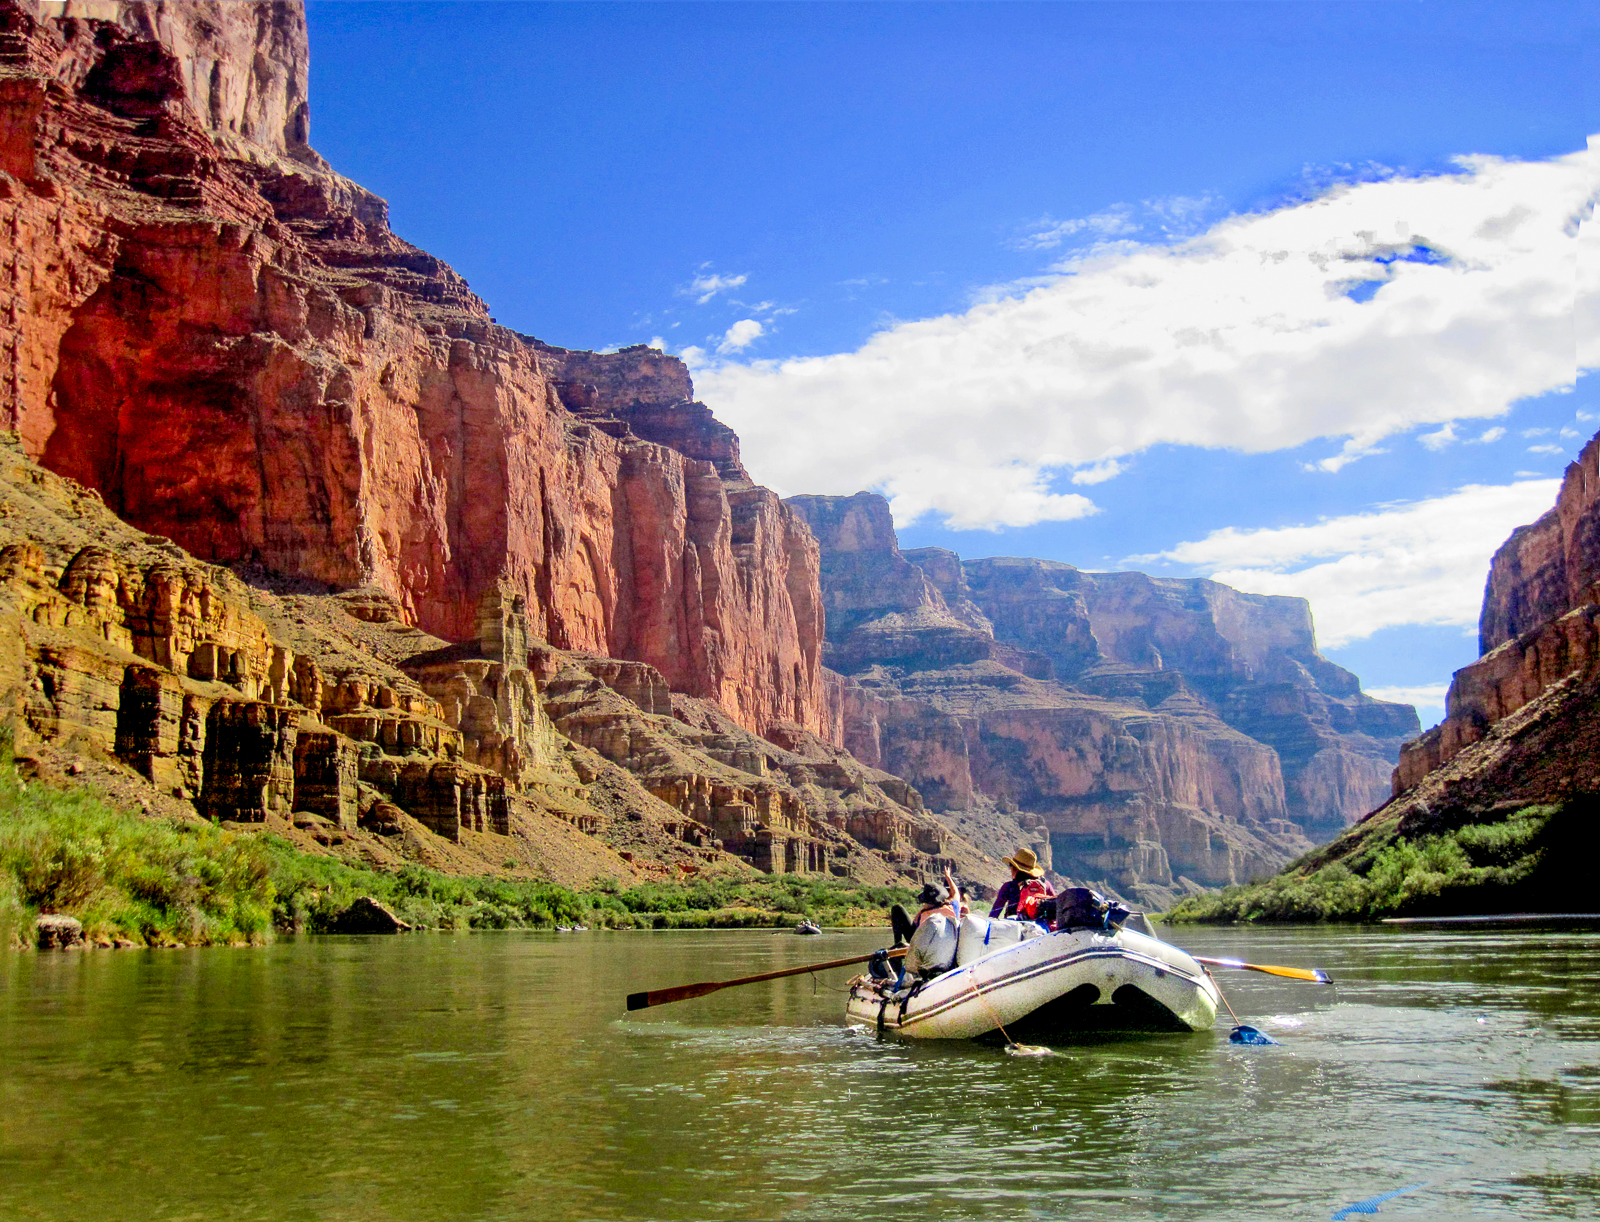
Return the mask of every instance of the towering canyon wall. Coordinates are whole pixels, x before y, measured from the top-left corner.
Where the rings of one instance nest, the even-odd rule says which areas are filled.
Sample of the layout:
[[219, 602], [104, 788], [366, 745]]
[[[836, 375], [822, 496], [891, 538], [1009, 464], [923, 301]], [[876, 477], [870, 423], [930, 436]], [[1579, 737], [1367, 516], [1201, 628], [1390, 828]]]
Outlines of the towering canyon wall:
[[1590, 439], [1576, 460], [1567, 467], [1555, 506], [1534, 523], [1517, 529], [1497, 551], [1491, 563], [1480, 620], [1480, 654], [1487, 655], [1508, 642], [1557, 619], [1573, 609], [1596, 603], [1600, 570], [1600, 438]]
[[804, 521], [743, 471], [736, 437], [696, 401], [683, 363], [644, 347], [603, 354], [562, 350], [496, 325], [458, 274], [389, 231], [385, 203], [332, 171], [309, 146], [306, 27], [298, 5], [270, 3], [0, 3], [0, 221], [8, 240], [0, 318], [0, 425], [17, 440], [0, 458], [0, 634], [13, 645], [0, 677], [0, 712], [20, 752], [67, 751], [138, 772], [161, 803], [320, 839], [382, 860], [393, 835], [436, 864], [483, 868], [520, 854], [542, 870], [540, 844], [619, 878], [672, 876], [710, 866], [831, 874], [878, 882], [920, 878], [952, 864], [973, 880], [993, 879], [1000, 867], [926, 814], [915, 789], [838, 748], [837, 690], [823, 670], [819, 550]]
[[70, 766], [118, 764], [145, 780], [138, 799], [149, 805], [259, 827], [383, 865], [409, 860], [477, 872], [513, 865], [568, 882], [678, 878], [707, 869], [815, 873], [881, 884], [957, 867], [967, 879], [992, 879], [997, 866], [923, 812], [916, 791], [788, 722], [760, 739], [711, 702], [672, 692], [651, 665], [555, 649], [531, 637], [524, 602], [504, 586], [481, 599], [473, 639], [447, 643], [405, 622], [396, 599], [373, 586], [331, 594], [270, 592], [115, 518], [94, 491], [31, 463], [13, 439], [0, 444], [0, 712], [12, 749], [33, 768], [71, 756]]
[[1519, 527], [1492, 557], [1480, 619], [1480, 659], [1455, 673], [1447, 696], [1445, 721], [1405, 747], [1393, 776], [1393, 793], [1403, 793], [1489, 734], [1495, 726], [1557, 686], [1585, 681], [1600, 669], [1600, 438], [1589, 440], [1575, 462], [1568, 465], [1555, 506], [1531, 525]]
[[1247, 595], [1210, 581], [1154, 579], [1138, 573], [1090, 574], [1057, 562], [1007, 558], [967, 561], [944, 549], [899, 550], [887, 502], [864, 492], [853, 497], [791, 497], [821, 543], [828, 665], [842, 673], [843, 740], [859, 758], [911, 779], [929, 803], [970, 834], [1041, 834], [1057, 872], [1102, 880], [1151, 903], [1164, 903], [1186, 889], [1244, 881], [1351, 824], [1383, 800], [1399, 743], [1418, 728], [1413, 710], [1362, 696], [1357, 679], [1317, 654], [1304, 600]]
[[1287, 815], [1314, 840], [1324, 839], [1360, 818], [1383, 800], [1399, 744], [1418, 729], [1411, 707], [1379, 701], [1361, 694], [1358, 678], [1317, 653], [1309, 605], [1298, 598], [1251, 595], [1205, 579], [1160, 579], [1133, 572], [1087, 573], [1057, 562], [1001, 559], [965, 563], [969, 594], [994, 623], [997, 636], [1019, 645], [1048, 651], [1053, 633], [1069, 644], [1050, 653], [1057, 677], [1084, 691], [1154, 707], [1183, 685], [1234, 729], [1275, 749], [1281, 769]]
[[779, 722], [826, 730], [816, 549], [802, 522], [744, 474], [732, 434], [696, 403], [682, 363], [646, 348], [605, 355], [556, 350], [494, 324], [459, 275], [389, 231], [384, 202], [330, 171], [309, 146], [304, 19], [297, 6], [259, 3], [43, 4], [9, 0], [0, 5], [0, 219], [10, 241], [0, 325], [0, 426], [18, 431], [30, 456], [98, 491], [116, 514], [204, 559], [340, 589], [372, 585], [394, 596], [408, 620], [447, 639], [470, 637], [481, 597], [503, 581], [525, 599], [533, 633], [557, 646], [648, 662], [677, 690], [717, 702], [741, 725], [761, 732]]

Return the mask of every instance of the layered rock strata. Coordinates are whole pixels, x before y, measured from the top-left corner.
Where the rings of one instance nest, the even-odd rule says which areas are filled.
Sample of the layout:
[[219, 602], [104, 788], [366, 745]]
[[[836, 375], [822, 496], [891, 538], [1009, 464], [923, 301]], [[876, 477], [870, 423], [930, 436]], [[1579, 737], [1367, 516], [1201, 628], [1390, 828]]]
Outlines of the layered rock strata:
[[942, 548], [900, 552], [886, 501], [865, 492], [852, 497], [799, 496], [787, 502], [807, 519], [822, 545], [823, 595], [828, 617], [827, 662], [843, 674], [841, 736], [857, 758], [910, 779], [931, 808], [994, 851], [1010, 840], [1034, 843], [1058, 873], [1103, 881], [1148, 903], [1163, 904], [1187, 890], [1241, 881], [1266, 873], [1382, 802], [1399, 743], [1417, 727], [1413, 710], [1363, 696], [1356, 678], [1316, 654], [1308, 606], [1301, 600], [1247, 595], [1209, 581], [1155, 579], [1136, 573], [1090, 574], [1056, 562], [1004, 558], [966, 562]]
[[1566, 471], [1555, 506], [1531, 525], [1518, 528], [1496, 552], [1491, 563], [1480, 620], [1480, 659], [1455, 673], [1447, 696], [1445, 720], [1403, 748], [1391, 785], [1395, 795], [1408, 791], [1486, 736], [1500, 723], [1554, 688], [1571, 681], [1586, 682], [1600, 667], [1600, 448], [1599, 436], [1590, 440]]
[[16, 750], [25, 752], [40, 740], [87, 755], [119, 759], [166, 795], [190, 800], [202, 815], [247, 824], [305, 812], [344, 832], [354, 830], [379, 801], [394, 800], [440, 837], [459, 842], [463, 832], [508, 833], [507, 774], [472, 762], [473, 743], [446, 720], [443, 708], [403, 674], [336, 641], [291, 604], [248, 586], [228, 571], [198, 563], [168, 540], [128, 529], [107, 512], [94, 492], [37, 468], [10, 446], [0, 450], [0, 615], [8, 647], [0, 685]]
[[1363, 816], [1383, 800], [1399, 744], [1417, 730], [1416, 714], [1409, 706], [1379, 701], [1361, 693], [1358, 678], [1317, 653], [1309, 605], [1303, 599], [1246, 594], [1207, 579], [1156, 579], [1136, 572], [1086, 573], [1057, 562], [1000, 558], [963, 564], [971, 596], [993, 621], [998, 636], [1048, 653], [1058, 678], [1084, 691], [1154, 709], [1183, 691], [1234, 729], [1275, 750], [1281, 772], [1285, 815], [1314, 840], [1325, 839]]
[[1487, 655], [1507, 643], [1556, 620], [1572, 610], [1600, 600], [1600, 436], [1589, 440], [1575, 461], [1567, 466], [1555, 506], [1532, 524], [1518, 528], [1497, 551], [1491, 562], [1480, 619], [1480, 654]]
[[472, 638], [481, 599], [502, 586], [523, 600], [531, 634], [556, 646], [654, 664], [674, 690], [716, 702], [740, 725], [759, 732], [782, 722], [827, 730], [815, 545], [800, 521], [742, 471], [735, 438], [697, 403], [682, 363], [646, 348], [604, 355], [555, 349], [496, 325], [456, 272], [390, 232], [384, 202], [330, 171], [309, 146], [304, 19], [295, 5], [256, 3], [2, 3], [0, 19], [0, 215], [12, 252], [0, 281], [0, 426], [17, 430], [30, 457], [97, 490], [116, 514], [203, 559], [343, 589], [373, 587], [393, 598], [405, 620], [450, 641]]
[[383, 861], [409, 859], [480, 871], [513, 861], [541, 873], [551, 852], [582, 855], [587, 876], [678, 878], [707, 869], [818, 873], [876, 883], [921, 879], [952, 864], [968, 878], [993, 878], [998, 866], [929, 816], [909, 784], [861, 764], [795, 723], [776, 723], [760, 739], [711, 702], [676, 693], [650, 664], [559, 651], [532, 636], [522, 596], [499, 586], [480, 599], [474, 638], [451, 644], [407, 624], [397, 599], [370, 586], [328, 596], [252, 583], [116, 520], [93, 491], [29, 462], [14, 439], [0, 445], [0, 638], [0, 716], [23, 757], [47, 748], [131, 770], [148, 783], [147, 793], [207, 818], [304, 833], [326, 847]]

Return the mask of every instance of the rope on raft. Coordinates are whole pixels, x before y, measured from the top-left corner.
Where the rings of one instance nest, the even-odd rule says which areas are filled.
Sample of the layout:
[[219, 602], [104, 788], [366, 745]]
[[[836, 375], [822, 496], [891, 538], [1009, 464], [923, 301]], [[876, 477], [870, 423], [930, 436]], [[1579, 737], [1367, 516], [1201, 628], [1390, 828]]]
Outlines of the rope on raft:
[[1268, 1045], [1277, 1045], [1279, 1042], [1252, 1026], [1242, 1024], [1233, 1010], [1215, 977], [1208, 968], [1202, 968], [1217, 988], [1218, 996], [1236, 1025], [1229, 1034], [1229, 1041], [1236, 1044], [1261, 1046]]

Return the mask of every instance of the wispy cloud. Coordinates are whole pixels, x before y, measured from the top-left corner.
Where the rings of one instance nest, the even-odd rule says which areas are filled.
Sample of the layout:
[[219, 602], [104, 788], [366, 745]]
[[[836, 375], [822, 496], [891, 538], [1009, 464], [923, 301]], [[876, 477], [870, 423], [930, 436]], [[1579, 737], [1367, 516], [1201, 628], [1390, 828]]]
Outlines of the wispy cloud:
[[[1317, 465], [1330, 472], [1376, 451], [1395, 434], [1500, 415], [1518, 400], [1575, 384], [1574, 329], [1574, 261], [1600, 177], [1600, 149], [1532, 163], [1470, 157], [1452, 174], [1340, 184], [1304, 203], [1221, 221], [1202, 234], [1175, 242], [1147, 241], [1064, 259], [1044, 278], [956, 314], [888, 325], [854, 352], [786, 360], [722, 363], [699, 374], [701, 396], [740, 434], [751, 467], [785, 493], [884, 490], [902, 523], [929, 512], [962, 526], [1020, 525], [1086, 513], [1084, 498], [1054, 493], [1053, 480], [1164, 443], [1268, 452], [1330, 438], [1339, 448]], [[1348, 293], [1354, 282], [1382, 282], [1365, 301]]]
[[726, 275], [712, 272], [703, 267], [700, 272], [687, 287], [679, 290], [682, 295], [695, 297], [697, 304], [707, 304], [720, 293], [736, 289], [747, 283], [749, 274]]
[[1438, 451], [1443, 449], [1459, 440], [1455, 431], [1455, 426], [1452, 422], [1433, 432], [1420, 435], [1417, 440], [1428, 450]]
[[1084, 246], [1096, 250], [1104, 250], [1108, 244], [1125, 239], [1151, 240], [1184, 238], [1195, 235], [1209, 220], [1215, 219], [1221, 209], [1220, 197], [1210, 194], [1195, 196], [1172, 196], [1142, 201], [1137, 204], [1119, 203], [1089, 216], [1062, 220], [1046, 216], [1025, 227], [1013, 245], [1020, 250], [1052, 250], [1065, 246]]
[[1506, 485], [1470, 485], [1446, 496], [1285, 528], [1244, 530], [1227, 528], [1152, 556], [1129, 557], [1125, 565], [1166, 561], [1253, 593], [1295, 595], [1309, 599], [1315, 611], [1319, 640], [1332, 648], [1365, 638], [1384, 628], [1406, 625], [1471, 627], [1477, 623], [1486, 573], [1492, 553], [1515, 527], [1535, 520], [1554, 503], [1560, 480], [1538, 479]]
[[1026, 229], [1014, 244], [1020, 250], [1048, 250], [1057, 248], [1070, 239], [1081, 235], [1099, 241], [1136, 233], [1139, 227], [1133, 218], [1133, 211], [1128, 205], [1119, 205], [1089, 216], [1058, 221], [1048, 216], [1041, 218]]
[[[1451, 422], [1434, 431], [1417, 435], [1417, 441], [1429, 450], [1439, 451], [1457, 443], [1472, 445], [1491, 444], [1504, 438], [1507, 434], [1507, 429], [1502, 426], [1494, 426], [1482, 431], [1478, 436], [1462, 438], [1456, 431], [1456, 422]], [[1549, 430], [1535, 430], [1535, 432], [1546, 432]]]

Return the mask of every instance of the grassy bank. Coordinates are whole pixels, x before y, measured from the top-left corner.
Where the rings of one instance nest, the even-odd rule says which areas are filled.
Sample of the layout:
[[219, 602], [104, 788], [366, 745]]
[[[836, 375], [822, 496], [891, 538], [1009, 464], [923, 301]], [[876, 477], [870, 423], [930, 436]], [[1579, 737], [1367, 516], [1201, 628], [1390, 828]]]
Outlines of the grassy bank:
[[1244, 922], [1372, 921], [1388, 916], [1550, 909], [1568, 887], [1573, 835], [1591, 813], [1576, 803], [1526, 806], [1501, 817], [1409, 839], [1390, 829], [1365, 836], [1353, 828], [1349, 852], [1330, 861], [1324, 848], [1269, 880], [1187, 898], [1166, 915], [1171, 921]]
[[78, 917], [91, 939], [158, 945], [254, 942], [270, 934], [274, 902], [273, 858], [263, 845], [204, 824], [183, 824], [147, 819], [114, 809], [89, 789], [20, 782], [8, 754], [0, 756], [0, 933], [10, 943], [29, 938], [34, 916], [48, 911]]
[[157, 820], [118, 809], [87, 787], [22, 782], [6, 753], [0, 756], [0, 945], [26, 945], [39, 913], [63, 913], [81, 920], [87, 937], [102, 944], [167, 945], [246, 944], [267, 941], [278, 929], [329, 930], [359, 897], [373, 896], [413, 926], [431, 929], [543, 928], [578, 923], [610, 928], [724, 928], [788, 926], [804, 916], [831, 924], [881, 924], [891, 902], [910, 902], [910, 892], [891, 888], [863, 888], [841, 880], [802, 877], [729, 875], [686, 883], [576, 890], [531, 880], [448, 876], [416, 865], [388, 873], [301, 851], [284, 839], [265, 833], [237, 833], [204, 823]]

